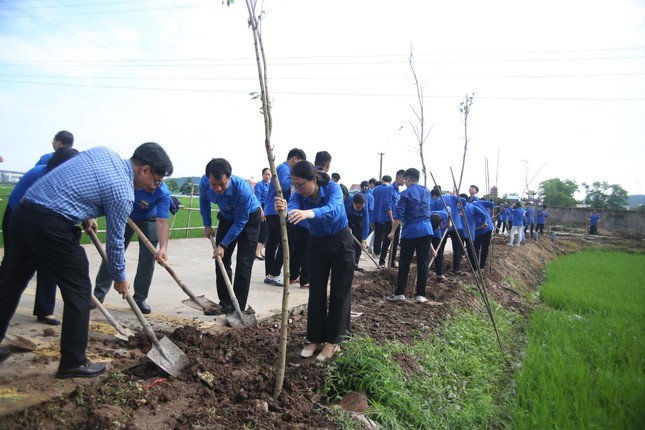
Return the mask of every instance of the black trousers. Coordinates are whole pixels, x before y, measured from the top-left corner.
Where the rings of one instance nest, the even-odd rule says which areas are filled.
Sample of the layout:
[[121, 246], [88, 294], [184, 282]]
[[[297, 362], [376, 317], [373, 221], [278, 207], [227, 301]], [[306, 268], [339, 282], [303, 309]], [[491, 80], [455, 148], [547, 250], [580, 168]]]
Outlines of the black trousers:
[[394, 294], [399, 295], [405, 293], [412, 258], [416, 250], [417, 262], [417, 270], [416, 295], [425, 297], [426, 293], [426, 285], [428, 276], [429, 254], [431, 240], [431, 236], [425, 236], [416, 238], [401, 239], [401, 249], [397, 280], [397, 287]]
[[431, 242], [433, 246], [437, 252], [437, 256], [435, 257], [434, 264], [435, 272], [437, 276], [443, 275], [444, 267], [443, 268], [444, 256], [444, 251], [447, 240], [447, 234], [442, 238], [433, 236]]
[[353, 236], [358, 240], [358, 244], [353, 240], [355, 255], [355, 264], [358, 265], [360, 257], [362, 253], [362, 243], [364, 230], [363, 227], [363, 217], [348, 217], [348, 226], [351, 230]]
[[81, 230], [58, 215], [42, 207], [23, 203], [16, 208], [11, 218], [10, 225], [11, 232], [9, 238], [11, 248], [5, 275], [0, 283], [0, 338], [4, 338], [9, 323], [17, 308], [21, 296], [31, 278], [39, 265], [50, 271], [60, 289], [64, 302], [63, 319], [60, 348], [61, 356], [59, 367], [63, 369], [73, 368], [85, 363], [90, 311], [89, 307], [92, 284], [89, 275], [89, 263], [84, 249], [80, 244]]
[[373, 250], [374, 254], [380, 255], [382, 247], [383, 237], [385, 229], [385, 223], [375, 223], [374, 226]]
[[471, 239], [464, 236], [462, 239], [463, 239], [463, 245], [466, 251], [467, 258], [468, 258], [474, 270], [477, 266], [475, 259], [474, 244], [474, 243]]
[[265, 275], [278, 276], [281, 272], [283, 261], [283, 253], [281, 237], [280, 219], [278, 214], [265, 216], [268, 229], [268, 233], [265, 251]]
[[484, 269], [487, 261], [491, 241], [492, 231], [476, 236], [474, 244], [476, 254], [479, 258], [480, 269]]
[[299, 285], [305, 285], [309, 283], [309, 263], [307, 247], [309, 236], [309, 232], [308, 228], [295, 226], [293, 228], [294, 235], [293, 252], [290, 253], [290, 280], [292, 281], [299, 278]]
[[[57, 286], [53, 276], [45, 267], [41, 266], [37, 268], [37, 283], [33, 314], [36, 316], [46, 316], [54, 314]], [[0, 267], [0, 278], [1, 280], [6, 270], [8, 259], [8, 255], [11, 251], [11, 245], [9, 241], [10, 219], [13, 211], [9, 205], [7, 205], [5, 211], [2, 222], [2, 226], [4, 247], [4, 253]]]
[[[352, 236], [348, 227], [334, 235], [321, 237], [310, 236], [308, 249], [309, 255], [310, 284], [307, 315], [307, 338], [310, 343], [339, 343], [342, 338], [350, 332], [351, 296], [351, 290], [354, 273], [354, 250]], [[327, 285], [331, 273], [331, 284], [328, 300]]]
[[462, 242], [460, 241], [457, 230], [453, 230], [448, 232], [448, 236], [450, 237], [453, 253], [453, 272], [460, 271], [461, 265], [461, 261], [463, 254]]
[[[232, 283], [234, 292], [242, 311], [246, 309], [252, 270], [258, 238], [261, 219], [260, 211], [259, 209], [249, 215], [249, 218], [245, 226], [236, 239], [229, 244], [224, 253], [223, 262], [229, 279]], [[220, 305], [225, 306], [232, 306], [232, 301], [227, 288], [218, 264], [216, 264], [216, 284]], [[219, 222], [215, 241], [219, 244], [233, 225], [233, 220], [228, 220], [218, 215]], [[231, 269], [232, 255], [237, 245], [237, 253], [235, 277], [232, 277], [232, 267]]]
[[385, 260], [387, 256], [387, 252], [391, 242], [392, 242], [392, 247], [390, 256], [390, 260], [387, 263], [389, 267], [394, 267], [394, 263], [396, 258], [397, 250], [399, 243], [401, 226], [399, 225], [395, 233], [393, 241], [391, 241], [388, 236], [392, 229], [392, 222], [388, 220], [385, 224], [382, 244], [379, 261], [379, 264], [382, 265], [386, 264]]
[[544, 226], [546, 224], [541, 223], [543, 224], [538, 223], [537, 225], [536, 223], [536, 232], [540, 231], [539, 232], [540, 235], [543, 234]]

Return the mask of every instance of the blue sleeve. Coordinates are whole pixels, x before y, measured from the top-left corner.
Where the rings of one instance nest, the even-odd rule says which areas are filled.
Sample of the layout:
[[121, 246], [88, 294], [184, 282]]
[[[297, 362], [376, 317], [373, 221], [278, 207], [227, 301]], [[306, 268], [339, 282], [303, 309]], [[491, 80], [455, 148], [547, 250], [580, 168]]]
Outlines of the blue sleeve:
[[312, 209], [316, 217], [319, 218], [331, 217], [332, 218], [336, 216], [340, 210], [344, 210], [343, 197], [342, 191], [339, 185], [330, 181], [328, 185], [325, 186], [325, 190], [328, 196], [328, 200], [326, 204]]
[[234, 190], [234, 199], [233, 199], [235, 207], [234, 212], [234, 222], [229, 230], [222, 240], [222, 243], [227, 246], [236, 239], [242, 230], [244, 229], [249, 218], [249, 208], [251, 207], [250, 200], [255, 198], [250, 186], [245, 180], [236, 183], [236, 187]]
[[363, 235], [362, 240], [367, 240], [367, 239], [369, 232], [369, 213], [367, 208], [365, 204], [362, 210], [363, 220]]
[[204, 226], [212, 226], [211, 202], [208, 196], [208, 193], [210, 189], [210, 184], [206, 175], [203, 175], [200, 181], [199, 190], [200, 214], [202, 218], [202, 222]]

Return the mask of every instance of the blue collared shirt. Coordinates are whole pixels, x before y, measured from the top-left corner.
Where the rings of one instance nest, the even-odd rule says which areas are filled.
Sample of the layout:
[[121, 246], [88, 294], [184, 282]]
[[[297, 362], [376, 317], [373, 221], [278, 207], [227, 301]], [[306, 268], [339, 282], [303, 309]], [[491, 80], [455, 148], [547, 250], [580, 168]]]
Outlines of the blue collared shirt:
[[374, 214], [373, 221], [376, 223], [382, 224], [390, 220], [388, 213], [388, 211], [393, 211], [392, 200], [393, 202], [393, 189], [391, 184], [384, 183], [374, 188], [373, 194], [374, 198]]
[[130, 216], [133, 221], [143, 221], [153, 217], [169, 219], [170, 195], [170, 191], [165, 183], [163, 182], [151, 193], [143, 189], [135, 191], [135, 201], [132, 212]]
[[368, 218], [368, 223], [372, 223], [374, 220], [374, 197], [371, 191], [360, 191], [364, 194], [366, 203], [365, 204], [366, 208], [367, 207], [369, 219]]
[[430, 207], [432, 199], [429, 191], [417, 183], [413, 183], [401, 193], [399, 200], [394, 213], [394, 218], [402, 221], [401, 239], [408, 239], [434, 235], [430, 219], [431, 212]]
[[211, 203], [217, 204], [220, 216], [233, 222], [232, 226], [222, 240], [221, 243], [226, 246], [235, 240], [245, 227], [250, 214], [254, 212], [260, 208], [260, 204], [253, 192], [249, 183], [244, 179], [235, 175], [231, 175], [228, 187], [223, 194], [217, 194], [210, 186], [209, 180], [207, 176], [203, 175], [199, 184], [200, 196], [200, 212], [204, 226], [212, 226], [211, 207]]
[[82, 152], [59, 166], [37, 181], [27, 192], [24, 198], [51, 210], [74, 224], [89, 219], [106, 215], [106, 251], [108, 258], [108, 268], [115, 281], [121, 282], [126, 279], [124, 251], [124, 232], [128, 217], [133, 209], [134, 195], [134, 171], [130, 161], [122, 159], [116, 152], [104, 147], [97, 147]]
[[510, 213], [510, 218], [512, 227], [513, 226], [522, 226], [525, 213], [524, 209], [520, 207], [516, 208], [513, 208]]
[[53, 152], [42, 155], [35, 166], [44, 165], [46, 166], [48, 162], [53, 156], [55, 153], [55, 151]]
[[[289, 201], [291, 194], [291, 184], [290, 167], [286, 161], [275, 168], [281, 187], [284, 199]], [[274, 205], [274, 201], [276, 196], [276, 190], [274, 185], [274, 181], [273, 179], [269, 182], [264, 209], [265, 209], [265, 215], [277, 215]]]
[[477, 199], [472, 203], [484, 210], [485, 216], [485, 221], [487, 225], [486, 227], [483, 227], [483, 223], [481, 224], [477, 224], [475, 236], [479, 236], [484, 234], [492, 230], [494, 224], [490, 215], [489, 209], [494, 209], [494, 203], [490, 201], [481, 200]]
[[472, 240], [476, 235], [476, 227], [483, 225], [484, 222], [486, 222], [486, 211], [479, 206], [473, 203], [468, 203], [464, 205], [465, 217], [468, 229], [464, 226], [463, 236]]
[[353, 196], [349, 196], [344, 202], [345, 209], [348, 220], [352, 218], [360, 219], [362, 225], [363, 233], [361, 240], [366, 240], [369, 234], [369, 215], [367, 205], [364, 205], [360, 211], [355, 211], [353, 204]]
[[[459, 208], [458, 197], [451, 195], [444, 195], [443, 199], [445, 202], [447, 207], [450, 208], [450, 213], [453, 220], [453, 224], [448, 231], [458, 230], [460, 235], [462, 234], [463, 228], [462, 218], [459, 214]], [[438, 198], [432, 202], [431, 209], [434, 210], [438, 210], [445, 209], [444, 205], [440, 197], [436, 197]]]
[[291, 196], [288, 203], [288, 212], [295, 209], [306, 210], [312, 209], [316, 217], [307, 220], [309, 232], [312, 236], [319, 237], [330, 236], [336, 234], [348, 226], [348, 222], [343, 202], [343, 194], [340, 186], [336, 183], [330, 180], [328, 184], [323, 186], [319, 186], [319, 198], [317, 204], [309, 197], [303, 197], [296, 190]]
[[268, 182], [261, 181], [257, 182], [254, 188], [254, 193], [256, 197], [262, 206], [263, 207], [264, 207], [266, 200], [267, 195], [270, 181]]
[[21, 178], [9, 196], [8, 201], [8, 206], [14, 211], [22, 198], [30, 187], [39, 179], [47, 173], [47, 166], [46, 165], [37, 165], [25, 173]]

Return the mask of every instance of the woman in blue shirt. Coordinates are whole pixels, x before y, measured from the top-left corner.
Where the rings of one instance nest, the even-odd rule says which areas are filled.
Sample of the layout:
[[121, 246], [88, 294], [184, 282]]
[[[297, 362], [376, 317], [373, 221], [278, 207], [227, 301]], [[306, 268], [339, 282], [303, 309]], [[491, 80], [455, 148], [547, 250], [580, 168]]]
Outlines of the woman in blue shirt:
[[[350, 330], [351, 293], [354, 271], [354, 249], [352, 236], [345, 211], [342, 192], [338, 184], [331, 181], [329, 176], [307, 161], [299, 161], [291, 171], [291, 183], [295, 189], [288, 202], [283, 199], [275, 198], [275, 211], [287, 209], [288, 221], [296, 225], [306, 219], [310, 235], [308, 244], [309, 274], [310, 284], [307, 317], [307, 338], [310, 343], [301, 351], [301, 356], [305, 358], [313, 356], [319, 349], [323, 347], [317, 359], [322, 360], [329, 359], [340, 350], [339, 342]], [[331, 287], [328, 301], [327, 292], [327, 284], [331, 272]]]
[[[267, 167], [262, 170], [262, 180], [257, 183], [254, 188], [254, 193], [264, 210], [270, 180], [271, 180], [271, 170]], [[262, 220], [260, 225], [260, 229], [258, 241], [256, 249], [256, 259], [261, 260], [265, 260], [264, 253], [264, 247], [267, 241], [268, 235], [268, 226], [266, 222], [266, 219], [263, 215]]]

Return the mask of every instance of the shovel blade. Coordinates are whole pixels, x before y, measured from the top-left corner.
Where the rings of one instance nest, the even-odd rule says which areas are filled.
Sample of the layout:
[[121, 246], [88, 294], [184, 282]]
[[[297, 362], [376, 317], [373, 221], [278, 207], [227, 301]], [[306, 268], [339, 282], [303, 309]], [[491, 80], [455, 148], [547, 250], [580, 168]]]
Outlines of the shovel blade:
[[189, 299], [182, 300], [182, 303], [192, 308], [205, 312], [212, 309], [221, 308], [219, 305], [203, 296], [196, 296], [194, 300], [189, 298]]
[[12, 334], [7, 332], [5, 335], [3, 342], [9, 345], [19, 349], [30, 351], [34, 351], [37, 347], [36, 343], [29, 339], [24, 337]]
[[147, 357], [170, 375], [174, 376], [178, 376], [181, 372], [188, 364], [189, 360], [186, 354], [168, 338], [164, 337], [159, 342], [159, 347], [155, 346], [148, 352]]
[[226, 315], [226, 320], [232, 328], [239, 328], [253, 326], [257, 325], [257, 321], [254, 314], [249, 314], [245, 312], [241, 312], [241, 316], [237, 313], [231, 313]]

